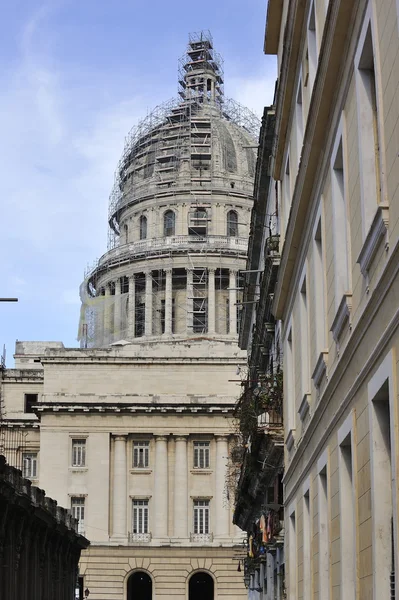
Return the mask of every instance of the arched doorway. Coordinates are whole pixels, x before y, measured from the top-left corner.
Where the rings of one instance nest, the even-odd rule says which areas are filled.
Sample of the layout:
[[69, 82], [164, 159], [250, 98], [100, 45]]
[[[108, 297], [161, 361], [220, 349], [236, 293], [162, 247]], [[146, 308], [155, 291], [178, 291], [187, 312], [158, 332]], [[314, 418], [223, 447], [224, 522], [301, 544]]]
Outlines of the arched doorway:
[[136, 571], [129, 576], [127, 588], [127, 600], [152, 600], [152, 581], [150, 576], [146, 572], [142, 571]]
[[214, 582], [212, 577], [208, 573], [200, 571], [193, 574], [189, 581], [189, 600], [214, 600]]

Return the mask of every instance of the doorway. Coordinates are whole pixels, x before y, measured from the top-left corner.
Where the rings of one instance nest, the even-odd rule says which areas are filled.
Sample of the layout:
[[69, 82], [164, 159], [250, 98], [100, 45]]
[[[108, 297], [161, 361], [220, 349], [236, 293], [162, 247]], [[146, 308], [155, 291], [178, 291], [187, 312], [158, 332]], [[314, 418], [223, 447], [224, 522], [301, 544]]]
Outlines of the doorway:
[[150, 577], [146, 572], [142, 571], [136, 571], [130, 575], [128, 580], [127, 591], [127, 600], [152, 600], [152, 581]]
[[189, 600], [214, 600], [214, 582], [212, 577], [208, 573], [204, 572], [195, 572], [191, 577], [189, 581]]

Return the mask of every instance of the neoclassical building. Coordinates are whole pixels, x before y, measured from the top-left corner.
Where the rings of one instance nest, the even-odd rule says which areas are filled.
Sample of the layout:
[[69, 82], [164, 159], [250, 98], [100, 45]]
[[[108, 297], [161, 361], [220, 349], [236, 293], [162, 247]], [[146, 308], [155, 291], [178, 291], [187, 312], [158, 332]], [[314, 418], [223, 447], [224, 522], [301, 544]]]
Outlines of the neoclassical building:
[[110, 234], [108, 250], [86, 275], [81, 288], [82, 306], [80, 326], [81, 348], [68, 349], [59, 343], [16, 342], [15, 369], [3, 369], [1, 385], [2, 423], [24, 434], [17, 455], [22, 456], [24, 472], [63, 505], [69, 506], [91, 544], [82, 554], [80, 567], [81, 585], [90, 592], [90, 600], [208, 599], [225, 598], [239, 600], [247, 595], [235, 560], [243, 534], [232, 522], [232, 507], [226, 482], [226, 470], [233, 431], [233, 409], [240, 390], [236, 367], [245, 365], [244, 355], [236, 343], [241, 281], [239, 272], [245, 268], [259, 121], [240, 105], [224, 98], [222, 65], [208, 33], [192, 34], [179, 71], [179, 99], [158, 107], [129, 135], [116, 174], [109, 215]]
[[285, 557], [287, 596], [290, 600], [311, 600], [399, 598], [398, 505], [398, 465], [399, 237], [399, 201], [398, 172], [399, 109], [398, 100], [399, 4], [393, 0], [269, 0], [264, 52], [277, 55], [279, 76], [276, 98], [276, 118], [271, 171], [277, 193], [281, 258], [272, 307], [273, 314], [281, 323], [281, 340], [284, 352], [285, 504]]

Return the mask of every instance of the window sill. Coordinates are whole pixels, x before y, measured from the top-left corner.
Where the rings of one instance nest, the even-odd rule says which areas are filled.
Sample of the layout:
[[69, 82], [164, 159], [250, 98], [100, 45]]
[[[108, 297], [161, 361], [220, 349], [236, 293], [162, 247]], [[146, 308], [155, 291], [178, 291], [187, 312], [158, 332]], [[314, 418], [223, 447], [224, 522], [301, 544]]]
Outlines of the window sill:
[[370, 268], [375, 255], [382, 240], [386, 235], [388, 229], [389, 217], [389, 209], [387, 204], [381, 203], [378, 207], [370, 228], [357, 261], [360, 267], [361, 272], [365, 278], [366, 277]]
[[335, 342], [338, 343], [343, 331], [345, 325], [350, 319], [350, 314], [352, 306], [352, 294], [347, 293], [343, 295], [343, 296], [334, 319], [331, 327], [331, 331]]
[[320, 388], [323, 378], [326, 374], [327, 369], [328, 351], [324, 350], [320, 354], [315, 366], [312, 376], [316, 389]]
[[302, 422], [307, 418], [305, 417], [309, 414], [310, 404], [310, 400], [311, 396], [309, 393], [305, 393], [302, 400], [301, 404], [299, 408], [298, 413]]
[[69, 471], [72, 472], [84, 472], [88, 471], [88, 468], [86, 467], [77, 467], [71, 466], [70, 468], [69, 466]]
[[152, 473], [152, 469], [148, 468], [140, 468], [137, 467], [130, 469], [130, 473], [133, 474], [150, 474]]
[[210, 469], [203, 469], [197, 468], [195, 469], [191, 469], [190, 473], [197, 475], [209, 475], [213, 473], [214, 472]]
[[292, 449], [294, 445], [295, 441], [295, 429], [291, 429], [288, 434], [285, 443], [288, 451], [289, 453]]

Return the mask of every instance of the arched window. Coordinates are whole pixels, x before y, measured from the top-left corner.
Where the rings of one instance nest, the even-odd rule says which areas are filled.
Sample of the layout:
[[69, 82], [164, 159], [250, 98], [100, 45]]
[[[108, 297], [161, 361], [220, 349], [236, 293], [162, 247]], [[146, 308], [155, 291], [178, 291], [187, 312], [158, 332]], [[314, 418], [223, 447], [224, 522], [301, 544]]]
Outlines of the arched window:
[[125, 224], [123, 230], [124, 228], [124, 242], [127, 243], [128, 243], [128, 226], [129, 225]]
[[175, 235], [175, 214], [173, 211], [169, 210], [164, 213], [164, 236], [166, 237]]
[[147, 219], [143, 214], [140, 218], [139, 222], [140, 230], [140, 240], [142, 240], [147, 238]]
[[232, 210], [230, 210], [227, 215], [227, 236], [232, 237], [238, 237], [238, 216], [236, 211]]
[[199, 571], [195, 573], [190, 577], [189, 584], [189, 600], [214, 600], [214, 582], [212, 578], [208, 573]]

